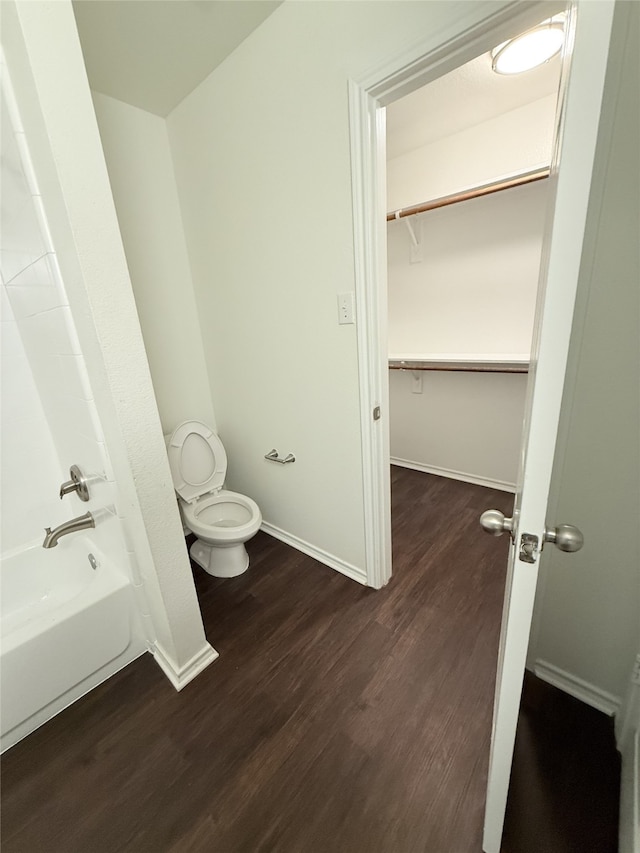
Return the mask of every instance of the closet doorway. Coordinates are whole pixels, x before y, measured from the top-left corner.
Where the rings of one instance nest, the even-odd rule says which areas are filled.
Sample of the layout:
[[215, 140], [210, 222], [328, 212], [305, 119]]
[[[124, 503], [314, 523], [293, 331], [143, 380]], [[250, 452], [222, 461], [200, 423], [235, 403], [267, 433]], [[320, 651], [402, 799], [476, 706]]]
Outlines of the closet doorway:
[[559, 55], [542, 65], [520, 74], [507, 76], [493, 72], [491, 53], [486, 53], [393, 103], [386, 110], [387, 166], [387, 267], [390, 459], [393, 465], [515, 493], [521, 444], [530, 355], [546, 215], [561, 64]]
[[[490, 684], [494, 672], [508, 555], [508, 538], [488, 542], [477, 521], [491, 507], [511, 519], [519, 471], [545, 228], [552, 192], [549, 177], [554, 145], [561, 66], [560, 56], [527, 72], [509, 78], [493, 72], [491, 52], [487, 52], [386, 107], [388, 406], [391, 496], [392, 572], [399, 576], [414, 575], [415, 598], [433, 603], [434, 643], [442, 645], [441, 658], [467, 685], [467, 698], [477, 704], [476, 717], [489, 731], [492, 698], [475, 687], [471, 671]], [[408, 556], [401, 546], [409, 530], [414, 544]], [[493, 659], [473, 649], [494, 647]]]
[[[575, 5], [568, 12], [567, 36], [551, 169], [551, 201], [544, 234], [540, 297], [534, 325], [532, 355], [534, 369], [527, 385], [526, 415], [513, 519], [494, 515], [493, 531], [511, 533], [498, 664], [483, 846], [486, 853], [497, 853], [500, 845], [541, 543], [557, 539], [546, 518], [549, 489], [593, 169], [613, 16], [612, 5], [580, 6], [577, 29]], [[381, 344], [387, 331], [386, 236], [378, 219], [385, 200], [381, 178], [385, 170], [379, 154], [383, 146], [384, 107], [468, 61], [540, 24], [545, 3], [525, 8], [507, 9], [446, 41], [426, 37], [423, 46], [398, 58], [383, 71], [350, 86], [355, 248], [356, 252], [356, 299], [360, 327], [358, 332], [365, 496], [365, 520], [369, 585], [382, 587], [391, 577], [389, 498], [389, 431], [385, 422], [375, 425], [388, 410], [388, 381], [383, 378]], [[412, 246], [417, 252], [420, 240], [414, 232]], [[474, 204], [477, 199], [442, 209]], [[567, 85], [569, 64], [572, 81]]]

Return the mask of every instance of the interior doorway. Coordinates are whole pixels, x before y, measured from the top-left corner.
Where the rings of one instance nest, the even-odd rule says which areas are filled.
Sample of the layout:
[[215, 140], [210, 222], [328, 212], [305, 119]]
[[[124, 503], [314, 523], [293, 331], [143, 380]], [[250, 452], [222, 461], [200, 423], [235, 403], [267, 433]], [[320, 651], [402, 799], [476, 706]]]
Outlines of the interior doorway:
[[[479, 639], [487, 619], [498, 626], [501, 614], [487, 592], [496, 581], [503, 590], [510, 585], [504, 550], [496, 550], [487, 560], [478, 556], [479, 512], [472, 520], [467, 509], [485, 501], [483, 509], [496, 508], [503, 519], [516, 517], [513, 499], [521, 474], [527, 402], [534, 388], [529, 372], [539, 297], [545, 281], [542, 263], [554, 188], [549, 182], [555, 146], [556, 120], [562, 65], [559, 57], [524, 76], [505, 80], [494, 74], [490, 50], [386, 107], [387, 167], [386, 171], [388, 392], [392, 535], [398, 530], [398, 492], [412, 488], [421, 524], [413, 530], [418, 542], [420, 528], [430, 527], [434, 515], [419, 495], [449, 504], [431, 560], [414, 565], [417, 570], [437, 571], [447, 564], [449, 589], [458, 592], [448, 600], [427, 582], [436, 608], [449, 607], [452, 619], [461, 608], [467, 612], [464, 632]], [[486, 809], [485, 849], [492, 850], [494, 826], [502, 821], [494, 815], [507, 805]], [[392, 548], [392, 571], [406, 567], [402, 554]], [[468, 607], [469, 589], [475, 587], [476, 610]], [[454, 483], [446, 490], [434, 481]]]
[[[558, 539], [559, 528], [549, 527], [546, 515], [568, 353], [596, 149], [613, 18], [613, 6], [581, 6], [578, 17], [574, 5], [568, 11], [567, 36], [552, 163], [552, 214], [547, 219], [533, 342], [534, 377], [528, 382], [523, 446], [513, 518], [494, 512], [496, 525], [484, 527], [497, 535], [508, 531], [511, 538], [499, 652], [483, 848], [488, 853], [499, 850], [541, 548], [548, 541], [565, 550], [578, 550], [580, 546], [563, 548]], [[418, 88], [419, 82], [430, 82], [496, 45], [540, 24], [540, 19], [525, 21], [526, 16], [549, 12], [549, 6], [535, 5], [524, 10], [507, 9], [446, 41], [425, 44], [410, 57], [397, 58], [392, 70], [351, 86], [354, 218], [356, 253], [356, 297], [364, 327], [358, 337], [362, 364], [360, 382], [365, 490], [371, 497], [365, 508], [370, 585], [381, 586], [390, 578], [390, 514], [386, 489], [388, 482], [389, 439], [385, 430], [372, 428], [369, 418], [380, 420], [381, 404], [388, 407], [388, 383], [383, 379], [379, 332], [386, 332], [386, 240], [378, 217], [386, 203], [380, 177], [385, 173], [380, 155], [384, 116], [379, 108]], [[567, 86], [569, 65], [572, 79]], [[531, 567], [524, 572], [521, 562]]]
[[[388, 198], [385, 146], [386, 134], [386, 108], [420, 90], [445, 94], [433, 102], [445, 118], [438, 136], [445, 140], [461, 130], [465, 122], [449, 121], [451, 88], [441, 83], [448, 74], [480, 60], [496, 46], [539, 24], [542, 15], [563, 12], [564, 4], [548, 6], [543, 3], [522, 9], [505, 9], [484, 19], [480, 14], [477, 23], [446, 42], [428, 36], [404, 55], [396, 57], [384, 74], [376, 74], [359, 82], [350, 82], [350, 125], [351, 129], [356, 281], [356, 301], [358, 317], [358, 350], [365, 522], [366, 584], [375, 588], [383, 587], [391, 577], [390, 457], [390, 438], [387, 420], [390, 411], [387, 240], [387, 218], [391, 212], [403, 219], [404, 210], [389, 211], [397, 197]], [[449, 197], [461, 189], [479, 186], [478, 168], [475, 163], [475, 175], [449, 171], [444, 184], [436, 179], [431, 187], [417, 186], [416, 204], [421, 206], [425, 199]], [[484, 172], [505, 176], [506, 158], [498, 155]], [[422, 252], [415, 228], [411, 226], [411, 257]], [[405, 168], [397, 186], [407, 185], [407, 176]], [[485, 154], [491, 159], [492, 146], [485, 144]], [[492, 119], [501, 113], [494, 105]], [[528, 405], [532, 386], [527, 383]], [[476, 113], [470, 125], [479, 124]], [[511, 170], [511, 177], [519, 171], [515, 165]], [[519, 101], [511, 101], [512, 110]], [[550, 159], [548, 150], [542, 159]], [[429, 123], [429, 110], [424, 119]]]
[[388, 105], [386, 113], [387, 306], [390, 458], [391, 465], [513, 493], [516, 489], [531, 347], [546, 216], [550, 199], [548, 179], [552, 157], [561, 66], [559, 53], [543, 64], [515, 76], [494, 72], [491, 50]]
[[[431, 175], [431, 186], [416, 181], [410, 167], [414, 157], [394, 158], [399, 167], [394, 197], [388, 197], [385, 149], [387, 110], [409, 95], [408, 102], [420, 88], [433, 98], [420, 124], [429, 128], [431, 114], [436, 115], [436, 134], [421, 140], [421, 148], [464, 135], [464, 131], [515, 110], [527, 100], [512, 92], [501, 105], [489, 98], [490, 109], [478, 111], [478, 91], [467, 102], [471, 116], [450, 107], [456, 80], [464, 79], [468, 69], [486, 65], [486, 54], [502, 43], [539, 24], [544, 15], [563, 13], [564, 4], [535, 4], [525, 9], [506, 9], [479, 22], [445, 44], [428, 37], [422, 43], [395, 60], [395, 72], [350, 83], [350, 106], [354, 215], [356, 239], [356, 299], [359, 321], [358, 346], [365, 519], [365, 548], [368, 585], [380, 589], [391, 577], [390, 477], [388, 467], [381, 461], [391, 459], [390, 436], [385, 419], [390, 410], [389, 367], [402, 369], [401, 363], [390, 365], [387, 250], [387, 217], [392, 213], [402, 219], [406, 208], [483, 185], [481, 175], [522, 178], [521, 158], [511, 156], [511, 163], [498, 146], [484, 143], [484, 167], [475, 161], [461, 169], [462, 157], [458, 157], [458, 171], [450, 158], [449, 171]], [[410, 226], [411, 258], [418, 261], [424, 250], [415, 227]], [[548, 79], [528, 99], [554, 98]], [[539, 164], [551, 158], [548, 150], [528, 159]], [[515, 353], [518, 370], [526, 366], [526, 352]], [[498, 487], [513, 488], [513, 476]], [[484, 85], [494, 72], [485, 67]], [[412, 198], [408, 205], [397, 204], [398, 198]], [[401, 124], [411, 111], [401, 109]], [[437, 356], [446, 361], [442, 346]], [[415, 387], [420, 385], [419, 375], [414, 375]], [[554, 130], [559, 116], [553, 111]], [[406, 194], [407, 184], [411, 185], [412, 196]], [[373, 424], [381, 418], [383, 422], [378, 429]]]

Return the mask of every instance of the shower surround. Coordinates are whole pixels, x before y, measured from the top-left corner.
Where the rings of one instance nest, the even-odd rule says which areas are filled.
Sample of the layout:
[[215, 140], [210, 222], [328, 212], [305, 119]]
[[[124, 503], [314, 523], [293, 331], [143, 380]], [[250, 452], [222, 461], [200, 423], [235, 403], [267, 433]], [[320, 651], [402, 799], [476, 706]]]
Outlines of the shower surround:
[[[0, 569], [2, 660], [2, 750], [7, 748], [75, 699], [149, 648], [139, 610], [144, 607], [126, 546], [116, 509], [117, 491], [92, 390], [50, 234], [20, 117], [3, 59], [2, 78], [2, 246], [0, 252], [2, 280], [2, 564]], [[44, 528], [64, 522], [89, 509], [96, 520], [96, 529], [64, 538], [53, 549], [43, 550]], [[82, 503], [74, 493], [60, 500], [57, 494], [71, 464], [77, 464], [87, 476], [90, 502]], [[88, 560], [92, 553], [95, 570]]]

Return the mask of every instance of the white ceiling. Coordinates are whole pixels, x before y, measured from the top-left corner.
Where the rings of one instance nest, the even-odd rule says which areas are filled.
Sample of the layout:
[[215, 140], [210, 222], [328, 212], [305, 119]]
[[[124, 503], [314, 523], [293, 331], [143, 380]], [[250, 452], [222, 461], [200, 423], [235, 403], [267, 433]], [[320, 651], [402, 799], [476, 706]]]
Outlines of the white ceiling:
[[492, 71], [490, 54], [486, 53], [387, 107], [387, 159], [395, 157], [539, 99], [558, 90], [561, 60], [556, 57], [544, 65], [525, 73], [509, 76], [498, 74]]
[[75, 0], [73, 6], [90, 83], [92, 89], [164, 117], [204, 79], [255, 29], [279, 6], [283, 0], [159, 0]]
[[[281, 4], [282, 0], [74, 0], [73, 5], [91, 88], [161, 116], [165, 116], [208, 75]], [[498, 75], [492, 71], [490, 54], [485, 54], [387, 107], [387, 156], [391, 158], [467, 128], [557, 91], [560, 66], [559, 58], [524, 74], [510, 76]]]

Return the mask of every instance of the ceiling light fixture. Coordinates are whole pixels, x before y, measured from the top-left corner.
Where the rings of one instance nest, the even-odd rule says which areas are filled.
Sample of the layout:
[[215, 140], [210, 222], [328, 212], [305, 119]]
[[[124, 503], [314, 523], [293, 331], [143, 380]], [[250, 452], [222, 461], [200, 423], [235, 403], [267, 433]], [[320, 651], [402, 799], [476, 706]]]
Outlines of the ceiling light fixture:
[[493, 70], [497, 73], [506, 75], [515, 74], [530, 70], [547, 62], [559, 52], [564, 40], [564, 30], [563, 21], [556, 18], [550, 18], [522, 34], [497, 46], [491, 53]]

